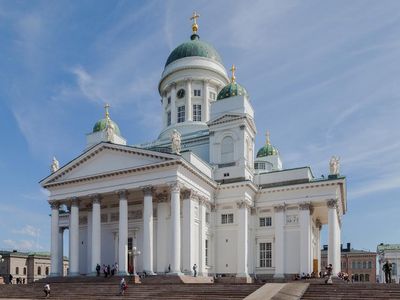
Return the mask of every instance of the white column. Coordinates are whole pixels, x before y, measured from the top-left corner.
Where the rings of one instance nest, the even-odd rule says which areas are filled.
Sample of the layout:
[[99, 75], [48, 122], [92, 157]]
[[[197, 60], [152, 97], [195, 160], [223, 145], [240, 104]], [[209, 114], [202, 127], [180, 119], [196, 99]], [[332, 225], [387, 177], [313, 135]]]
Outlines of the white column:
[[180, 200], [180, 187], [177, 182], [171, 185], [171, 245], [171, 274], [181, 274], [181, 233]]
[[208, 122], [209, 120], [209, 105], [210, 107], [209, 98], [209, 89], [208, 87], [209, 83], [209, 79], [208, 81], [207, 79], [203, 81], [203, 87], [204, 95], [203, 99], [204, 99], [203, 103], [203, 107], [202, 111], [205, 113], [202, 116], [202, 121], [204, 122]]
[[101, 204], [99, 195], [95, 195], [92, 200], [92, 230], [91, 239], [92, 237], [91, 244], [91, 273], [96, 275], [96, 268], [97, 264], [101, 264]]
[[168, 206], [167, 200], [168, 196], [165, 194], [159, 194], [157, 197], [158, 204], [157, 207], [157, 270], [156, 268], [157, 273], [164, 273], [167, 271], [168, 265], [167, 251], [168, 247], [167, 228]]
[[59, 204], [57, 203], [52, 203], [51, 206], [51, 276], [60, 276], [59, 263], [59, 229], [58, 225], [59, 221]]
[[162, 116], [163, 116], [162, 121], [163, 127], [167, 127], [167, 109], [166, 111], [167, 104], [168, 100], [167, 102], [167, 98], [165, 94], [166, 93], [163, 93], [162, 98], [162, 113], [163, 111]]
[[332, 199], [327, 202], [328, 210], [328, 264], [332, 264], [333, 270], [333, 275], [336, 276], [338, 272], [340, 272], [341, 268], [340, 253], [340, 230], [337, 209], [337, 199]]
[[88, 207], [87, 220], [87, 232], [86, 241], [87, 245], [86, 252], [86, 261], [85, 259], [86, 265], [86, 273], [91, 275], [92, 271], [92, 227], [93, 223], [92, 218], [92, 207], [91, 203]]
[[119, 261], [118, 260], [119, 269], [119, 275], [128, 275], [128, 263], [127, 259], [128, 247], [128, 213], [127, 194], [127, 190], [122, 190], [118, 191], [119, 199], [119, 246], [118, 250], [119, 256], [118, 255]]
[[238, 243], [237, 268], [237, 272], [236, 277], [248, 277], [248, 218], [248, 214], [249, 206], [245, 201], [237, 202], [238, 212]]
[[173, 83], [171, 85], [171, 95], [170, 93], [171, 101], [171, 125], [172, 125], [176, 124], [177, 120], [176, 102], [176, 85], [177, 84]]
[[322, 225], [319, 219], [316, 220], [317, 234], [317, 252], [316, 256], [318, 260], [318, 277], [321, 270], [321, 241], [320, 243], [321, 231]]
[[285, 219], [284, 221], [285, 213], [285, 209], [284, 205], [274, 207], [274, 211], [275, 243], [275, 250], [274, 254], [275, 260], [275, 271], [274, 278], [283, 278], [284, 276], [284, 250], [284, 229]]
[[193, 108], [192, 107], [192, 81], [190, 78], [186, 80], [186, 102], [186, 120], [184, 121], [191, 121], [193, 120], [192, 115]]
[[[206, 229], [206, 215], [207, 209], [206, 204], [206, 200], [201, 198], [199, 202], [200, 225], [199, 236], [199, 275], [203, 276], [207, 276], [206, 259], [205, 251]], [[209, 243], [208, 248], [208, 253], [210, 253], [210, 240]]]
[[144, 199], [143, 222], [143, 249], [142, 253], [143, 257], [143, 269], [146, 273], [150, 275], [154, 275], [153, 266], [153, 199], [152, 195], [154, 190], [151, 186], [143, 188]]
[[70, 211], [70, 217], [69, 240], [69, 250], [70, 248], [69, 257], [69, 276], [75, 276], [79, 275], [79, 202], [77, 198], [74, 198], [72, 201]]
[[300, 210], [299, 212], [300, 234], [300, 274], [304, 273], [307, 274], [311, 274], [312, 270], [311, 251], [311, 223], [310, 210], [311, 206], [310, 203], [303, 203], [299, 205]]
[[187, 275], [192, 275], [192, 268], [194, 264], [194, 242], [193, 238], [194, 232], [194, 215], [192, 199], [193, 191], [191, 190], [185, 190], [183, 193], [183, 223], [182, 230], [183, 234], [182, 249], [183, 271]]
[[58, 268], [60, 275], [60, 276], [64, 276], [64, 264], [63, 242], [64, 228], [60, 227], [59, 229], [58, 240], [58, 251], [59, 255], [58, 256], [59, 260], [58, 264]]

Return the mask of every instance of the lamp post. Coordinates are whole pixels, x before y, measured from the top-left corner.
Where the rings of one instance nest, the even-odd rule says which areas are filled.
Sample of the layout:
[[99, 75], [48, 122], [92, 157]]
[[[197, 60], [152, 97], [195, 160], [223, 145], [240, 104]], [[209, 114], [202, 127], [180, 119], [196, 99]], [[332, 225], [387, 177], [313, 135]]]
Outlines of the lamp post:
[[141, 253], [142, 252], [138, 250], [136, 246], [135, 245], [132, 249], [133, 261], [133, 276], [137, 276], [136, 269], [136, 256], [140, 255]]

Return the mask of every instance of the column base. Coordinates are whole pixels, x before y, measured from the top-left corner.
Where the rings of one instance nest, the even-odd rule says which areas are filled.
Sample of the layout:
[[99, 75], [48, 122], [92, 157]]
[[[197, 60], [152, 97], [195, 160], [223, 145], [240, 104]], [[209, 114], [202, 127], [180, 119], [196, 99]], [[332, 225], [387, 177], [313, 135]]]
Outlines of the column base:
[[284, 274], [280, 273], [275, 273], [277, 274], [274, 274], [273, 278], [285, 278]]
[[72, 272], [67, 275], [70, 277], [80, 276], [80, 273], [78, 272]]
[[59, 274], [61, 273], [50, 273], [49, 277], [58, 277], [63, 276]]
[[146, 273], [146, 276], [153, 276], [157, 275], [155, 272], [151, 271], [145, 271], [144, 269], [143, 273]]
[[185, 275], [181, 272], [171, 272], [166, 274], [168, 276], [181, 276]]

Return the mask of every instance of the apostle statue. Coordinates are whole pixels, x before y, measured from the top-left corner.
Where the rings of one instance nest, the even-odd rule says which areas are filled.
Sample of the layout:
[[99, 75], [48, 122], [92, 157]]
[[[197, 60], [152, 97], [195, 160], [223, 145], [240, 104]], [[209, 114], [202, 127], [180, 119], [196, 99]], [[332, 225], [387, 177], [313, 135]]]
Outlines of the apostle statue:
[[171, 135], [171, 144], [172, 152], [179, 155], [181, 150], [181, 134], [175, 129], [174, 129]]
[[339, 175], [340, 159], [340, 157], [334, 156], [332, 156], [329, 163], [330, 171], [330, 175]]
[[105, 134], [106, 132], [106, 139], [108, 142], [112, 142], [113, 144], [114, 140], [114, 131], [113, 127], [109, 124], [107, 124], [106, 130]]
[[52, 173], [56, 172], [59, 168], [59, 164], [58, 160], [54, 157], [53, 158], [52, 163], [50, 167], [51, 171], [51, 173]]

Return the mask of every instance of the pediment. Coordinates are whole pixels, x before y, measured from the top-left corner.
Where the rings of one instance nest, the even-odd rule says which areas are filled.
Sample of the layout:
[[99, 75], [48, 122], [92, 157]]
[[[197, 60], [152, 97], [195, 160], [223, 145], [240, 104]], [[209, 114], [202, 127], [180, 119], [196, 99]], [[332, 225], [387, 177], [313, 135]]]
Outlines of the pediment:
[[222, 123], [224, 123], [239, 120], [246, 117], [245, 115], [241, 114], [226, 114], [222, 116], [220, 116], [208, 122], [209, 127], [210, 126]]
[[176, 159], [175, 155], [166, 154], [153, 151], [145, 150], [133, 147], [117, 145], [109, 143], [100, 143], [61, 168], [56, 172], [52, 174], [41, 182], [42, 186], [52, 183], [54, 183], [95, 176], [108, 173], [151, 165], [164, 162], [170, 160]]
[[209, 127], [220, 124], [232, 122], [240, 120], [245, 119], [253, 129], [255, 132], [256, 130], [254, 120], [246, 114], [225, 114], [212, 120], [207, 123]]

